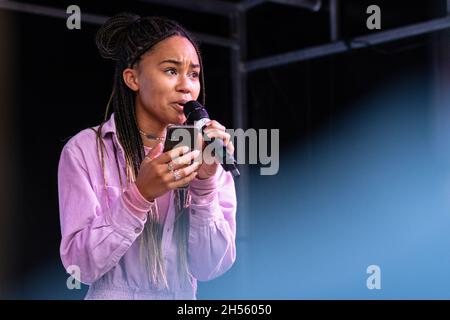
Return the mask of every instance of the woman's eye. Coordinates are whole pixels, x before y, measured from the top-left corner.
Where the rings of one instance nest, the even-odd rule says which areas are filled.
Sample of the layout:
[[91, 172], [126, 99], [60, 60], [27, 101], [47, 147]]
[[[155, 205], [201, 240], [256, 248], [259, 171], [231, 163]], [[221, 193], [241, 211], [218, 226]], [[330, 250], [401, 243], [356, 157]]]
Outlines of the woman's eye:
[[170, 75], [176, 75], [176, 70], [172, 68], [168, 69], [166, 69], [165, 72], [166, 73]]
[[199, 73], [197, 72], [192, 72], [191, 76], [194, 78], [198, 78], [199, 77]]

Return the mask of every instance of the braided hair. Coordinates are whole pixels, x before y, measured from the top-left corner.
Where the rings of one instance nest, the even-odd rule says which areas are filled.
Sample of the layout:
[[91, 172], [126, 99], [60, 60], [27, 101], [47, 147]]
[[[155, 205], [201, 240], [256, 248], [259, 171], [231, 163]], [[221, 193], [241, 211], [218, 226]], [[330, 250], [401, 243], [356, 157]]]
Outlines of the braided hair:
[[[101, 139], [101, 133], [102, 125], [106, 122], [111, 106], [115, 115], [114, 119], [119, 141], [124, 150], [125, 155], [127, 182], [135, 181], [145, 154], [143, 143], [138, 128], [135, 109], [135, 93], [125, 83], [122, 76], [124, 69], [132, 67], [140, 61], [141, 56], [159, 42], [172, 36], [183, 36], [191, 42], [197, 53], [200, 65], [200, 93], [199, 98], [201, 103], [205, 104], [205, 90], [202, 61], [198, 45], [187, 31], [176, 22], [164, 17], [143, 17], [130, 13], [121, 13], [108, 19], [97, 32], [96, 42], [100, 55], [104, 58], [115, 61], [113, 88], [105, 113], [104, 121], [97, 131], [97, 139]], [[162, 226], [157, 215], [149, 215], [141, 239], [141, 258], [145, 259], [150, 277], [150, 282], [153, 286], [160, 287], [161, 283], [167, 289], [168, 285], [162, 251]], [[188, 237], [189, 215], [182, 211], [177, 212], [174, 233], [178, 243], [178, 270], [179, 274], [190, 280], [187, 262], [187, 243]], [[98, 145], [103, 145], [102, 140]]]

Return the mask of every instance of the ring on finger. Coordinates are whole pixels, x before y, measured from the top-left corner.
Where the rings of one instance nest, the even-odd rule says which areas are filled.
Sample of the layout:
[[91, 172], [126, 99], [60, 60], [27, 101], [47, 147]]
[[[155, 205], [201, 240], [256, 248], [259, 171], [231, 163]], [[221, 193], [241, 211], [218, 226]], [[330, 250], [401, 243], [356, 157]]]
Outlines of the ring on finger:
[[181, 175], [180, 170], [176, 170], [174, 171], [173, 172], [173, 176], [174, 174], [175, 181], [177, 181], [181, 179]]
[[172, 172], [174, 170], [173, 165], [173, 164], [174, 163], [170, 162], [167, 164], [169, 172]]

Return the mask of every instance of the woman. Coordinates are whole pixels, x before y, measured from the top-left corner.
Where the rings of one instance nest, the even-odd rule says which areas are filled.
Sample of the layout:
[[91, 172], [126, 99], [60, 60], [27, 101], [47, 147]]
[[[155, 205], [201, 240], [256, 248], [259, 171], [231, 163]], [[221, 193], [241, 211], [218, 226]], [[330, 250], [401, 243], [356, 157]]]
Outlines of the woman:
[[[169, 19], [157, 17], [142, 17], [124, 13], [110, 18], [97, 32], [96, 43], [102, 56], [116, 61], [113, 90], [105, 115], [105, 121], [97, 127], [85, 129], [72, 138], [64, 147], [60, 159], [58, 177], [62, 237], [60, 251], [64, 267], [75, 266], [80, 270], [80, 281], [90, 285], [86, 299], [196, 299], [196, 280], [206, 281], [221, 275], [231, 267], [236, 258], [235, 233], [236, 194], [232, 177], [214, 161], [191, 162], [199, 156], [198, 151], [189, 151], [181, 147], [162, 153], [162, 147], [168, 124], [184, 124], [183, 103], [199, 98], [204, 105], [205, 91], [201, 57], [197, 45], [181, 26]], [[234, 151], [229, 136], [222, 125], [215, 121], [209, 121], [206, 131], [209, 137], [222, 139], [229, 149]], [[180, 201], [179, 187], [189, 184], [187, 202], [182, 206], [175, 205]], [[107, 121], [109, 105], [114, 111]]]

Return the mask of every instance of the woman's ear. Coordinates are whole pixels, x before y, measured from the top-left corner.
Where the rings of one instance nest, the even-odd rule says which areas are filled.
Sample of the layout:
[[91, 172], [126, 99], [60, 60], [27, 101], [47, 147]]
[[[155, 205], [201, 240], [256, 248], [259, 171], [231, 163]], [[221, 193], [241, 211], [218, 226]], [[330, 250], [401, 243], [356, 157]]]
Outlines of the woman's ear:
[[137, 70], [130, 68], [126, 68], [123, 72], [123, 78], [125, 83], [130, 89], [134, 91], [138, 91], [139, 89], [139, 85], [137, 75]]

